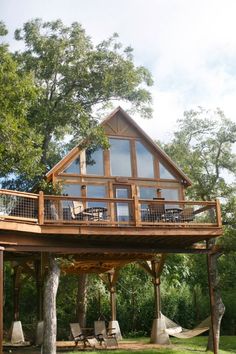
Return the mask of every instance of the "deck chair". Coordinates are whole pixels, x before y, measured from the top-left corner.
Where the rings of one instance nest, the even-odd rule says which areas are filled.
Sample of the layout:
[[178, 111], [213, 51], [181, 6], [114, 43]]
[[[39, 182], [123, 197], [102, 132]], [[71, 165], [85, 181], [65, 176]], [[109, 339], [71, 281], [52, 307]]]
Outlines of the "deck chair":
[[90, 337], [86, 336], [83, 334], [80, 326], [79, 323], [70, 323], [70, 328], [72, 337], [75, 342], [75, 347], [77, 347], [79, 342], [82, 342], [84, 348], [89, 347], [95, 348], [99, 343], [97, 339], [94, 337]]
[[190, 207], [183, 209], [183, 211], [181, 211], [180, 216], [180, 221], [183, 222], [189, 222], [194, 220], [194, 208]]
[[71, 215], [72, 219], [82, 219], [82, 215], [84, 208], [84, 206], [82, 202], [80, 201], [72, 201], [72, 205], [70, 205], [70, 207]]
[[[106, 348], [117, 347], [118, 347], [118, 343], [116, 338], [116, 334], [112, 332], [112, 334], [108, 334], [107, 331], [105, 323], [105, 321], [101, 320], [97, 320], [99, 321], [94, 321], [94, 333], [96, 338], [100, 344], [100, 346], [104, 345]], [[108, 332], [110, 332], [109, 329]]]
[[165, 220], [165, 205], [164, 203], [162, 204], [149, 204], [148, 207], [149, 213], [149, 217], [150, 221], [160, 221]]

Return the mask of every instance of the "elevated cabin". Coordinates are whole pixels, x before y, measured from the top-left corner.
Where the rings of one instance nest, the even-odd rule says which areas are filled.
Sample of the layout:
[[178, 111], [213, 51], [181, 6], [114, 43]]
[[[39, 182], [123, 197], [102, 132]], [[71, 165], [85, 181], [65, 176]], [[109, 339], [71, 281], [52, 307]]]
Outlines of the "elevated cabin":
[[[21, 243], [20, 231], [27, 235], [27, 240], [21, 250], [33, 250], [41, 245], [46, 251], [48, 247], [55, 246], [53, 235], [57, 237], [57, 247], [67, 253], [83, 245], [90, 249], [111, 250], [116, 260], [115, 252], [124, 252], [128, 253], [136, 251], [139, 258], [141, 253], [150, 254], [166, 252], [191, 251], [194, 244], [199, 241], [206, 241], [210, 238], [219, 236], [222, 232], [219, 201], [185, 201], [185, 189], [191, 185], [191, 181], [157, 144], [156, 145], [125, 111], [118, 107], [101, 124], [109, 141], [109, 149], [83, 147], [84, 143], [75, 147], [58, 163], [49, 171], [46, 177], [48, 181], [55, 183], [59, 182], [62, 187], [62, 195], [51, 195], [24, 193], [0, 190], [0, 240]], [[37, 243], [37, 238], [41, 235], [51, 235], [45, 245], [45, 237]], [[30, 235], [38, 235], [30, 242]], [[199, 246], [206, 249], [206, 243]], [[10, 234], [6, 240], [6, 231]], [[11, 231], [15, 231], [14, 237]]]
[[[2, 345], [3, 267], [3, 252], [5, 260], [14, 260], [15, 269], [35, 269], [37, 275], [39, 310], [38, 320], [42, 320], [42, 286], [40, 286], [47, 271], [47, 252], [67, 259], [70, 254], [73, 259], [72, 263], [67, 262], [62, 267], [65, 273], [106, 273], [108, 277], [109, 290], [111, 294], [111, 320], [116, 321], [115, 299], [115, 284], [119, 268], [128, 263], [136, 261], [152, 276], [155, 293], [155, 319], [160, 318], [160, 298], [159, 293], [160, 275], [164, 265], [166, 253], [212, 253], [207, 240], [220, 236], [222, 231], [219, 201], [185, 201], [185, 191], [192, 183], [175, 163], [147, 135], [120, 107], [101, 123], [108, 138], [110, 146], [108, 150], [86, 148], [84, 143], [73, 148], [45, 177], [55, 184], [60, 183], [62, 187], [62, 195], [47, 195], [42, 192], [36, 194], [0, 189], [0, 353]], [[18, 301], [15, 301], [14, 316], [15, 321], [19, 316]], [[158, 344], [156, 329], [153, 336], [154, 340]], [[19, 285], [14, 284], [16, 290]], [[153, 328], [157, 328], [155, 322]]]

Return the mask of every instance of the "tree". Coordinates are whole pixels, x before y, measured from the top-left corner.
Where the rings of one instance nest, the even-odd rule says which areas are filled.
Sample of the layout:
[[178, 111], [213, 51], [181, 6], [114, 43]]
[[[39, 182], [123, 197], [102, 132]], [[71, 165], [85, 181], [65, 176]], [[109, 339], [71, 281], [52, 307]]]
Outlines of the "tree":
[[25, 41], [26, 50], [16, 55], [23, 72], [30, 72], [34, 74], [36, 85], [40, 88], [41, 94], [29, 115], [29, 124], [39, 132], [43, 137], [41, 161], [47, 168], [51, 168], [52, 146], [55, 141], [62, 140], [67, 133], [71, 134], [77, 141], [82, 138], [90, 136], [95, 140], [98, 135], [101, 139], [101, 131], [96, 127], [98, 122], [97, 115], [98, 109], [103, 111], [108, 104], [115, 100], [123, 100], [131, 103], [132, 108], [136, 109], [142, 116], [151, 117], [151, 94], [143, 87], [152, 85], [152, 80], [149, 71], [143, 67], [134, 67], [131, 48], [122, 49], [121, 44], [117, 40], [117, 34], [95, 46], [85, 32], [81, 25], [75, 22], [69, 27], [64, 26], [60, 20], [43, 23], [39, 18], [24, 24], [23, 29], [15, 30], [15, 39]]
[[[32, 105], [36, 99], [38, 91], [34, 84], [32, 74], [20, 73], [18, 65], [11, 54], [9, 53], [8, 48], [5, 44], [1, 44], [0, 47], [0, 132], [0, 179], [8, 178], [9, 174], [14, 174], [14, 179], [19, 174], [25, 174], [28, 178], [32, 178], [35, 174], [40, 172], [40, 168], [39, 164], [40, 160], [41, 150], [40, 146], [41, 138], [30, 126], [26, 117]], [[0, 34], [5, 35], [7, 32], [3, 24], [0, 24]]]
[[[173, 141], [169, 144], [165, 144], [165, 149], [169, 155], [174, 159], [193, 181], [193, 187], [189, 190], [188, 195], [195, 199], [210, 200], [218, 197], [223, 198], [225, 204], [231, 200], [233, 194], [235, 197], [235, 187], [232, 183], [228, 183], [225, 177], [226, 173], [230, 173], [235, 176], [236, 168], [236, 156], [232, 150], [233, 145], [236, 141], [236, 124], [225, 117], [223, 112], [218, 109], [214, 112], [199, 108], [197, 111], [192, 110], [184, 113], [184, 118], [179, 120], [179, 130], [175, 132]], [[221, 321], [225, 309], [219, 290], [219, 280], [217, 268], [217, 259], [220, 254], [215, 254], [211, 257], [212, 269], [210, 276], [213, 283], [215, 303], [216, 327], [216, 334], [219, 346], [220, 327]], [[212, 333], [210, 333], [208, 344], [208, 349], [212, 349]], [[210, 244], [214, 245], [215, 241], [211, 239]]]

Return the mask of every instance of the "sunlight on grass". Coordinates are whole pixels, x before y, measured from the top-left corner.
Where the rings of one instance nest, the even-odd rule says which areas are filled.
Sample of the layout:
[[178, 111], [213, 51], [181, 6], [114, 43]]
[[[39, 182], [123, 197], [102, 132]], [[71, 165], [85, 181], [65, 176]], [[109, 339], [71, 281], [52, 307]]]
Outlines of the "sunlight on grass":
[[[109, 350], [99, 350], [93, 351], [89, 350], [90, 353], [95, 354], [126, 354], [129, 352], [135, 352], [149, 354], [157, 353], [160, 354], [198, 354], [207, 353], [205, 350], [207, 342], [207, 337], [197, 337], [187, 340], [182, 340], [174, 338], [171, 339], [172, 345], [170, 348], [161, 348], [129, 349], [123, 350], [125, 349]], [[219, 354], [231, 354], [236, 353], [236, 336], [225, 336], [221, 338]], [[145, 344], [149, 343], [149, 338], [130, 338], [125, 340], [124, 339], [124, 344], [127, 341], [135, 343]], [[74, 351], [66, 354], [75, 354], [76, 351]]]

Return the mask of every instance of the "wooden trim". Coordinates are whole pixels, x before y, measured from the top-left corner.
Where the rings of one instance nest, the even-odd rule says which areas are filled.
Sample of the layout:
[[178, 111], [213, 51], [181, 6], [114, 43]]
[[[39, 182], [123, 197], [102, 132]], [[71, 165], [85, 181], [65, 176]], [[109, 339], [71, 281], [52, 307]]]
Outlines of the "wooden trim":
[[38, 219], [39, 225], [43, 225], [44, 223], [44, 195], [43, 191], [41, 191], [39, 192], [38, 205]]
[[130, 143], [131, 162], [131, 165], [132, 177], [138, 178], [138, 171], [137, 164], [136, 147], [136, 142], [135, 140], [131, 140]]
[[134, 195], [134, 216], [135, 224], [136, 226], [140, 226], [141, 222], [140, 218], [140, 214], [139, 201], [137, 195]]
[[[108, 209], [110, 212], [110, 217], [111, 223], [113, 226], [113, 224], [115, 220], [115, 212], [114, 203], [109, 203], [108, 205]], [[111, 199], [113, 199], [114, 195], [113, 185], [112, 182], [108, 182], [108, 197]]]
[[1, 215], [0, 217], [0, 221], [3, 220], [8, 220], [28, 222], [36, 223], [39, 220], [36, 218], [32, 218], [20, 217], [9, 215]]
[[154, 156], [153, 167], [154, 165], [154, 175], [156, 179], [160, 179], [159, 163], [158, 158], [157, 160], [156, 156]]
[[217, 224], [220, 228], [222, 226], [222, 222], [221, 209], [220, 202], [218, 198], [216, 200], [216, 216]]
[[37, 199], [38, 198], [38, 194], [23, 192], [10, 190], [4, 189], [0, 189], [0, 194], [10, 195], [17, 196], [25, 197], [33, 199]]
[[[58, 174], [59, 179], [60, 178], [85, 178], [87, 179], [94, 178], [114, 180], [118, 177], [120, 177], [121, 176], [105, 175], [92, 175], [82, 174], [68, 173], [64, 173], [62, 172]], [[170, 183], [174, 183], [178, 185], [180, 185], [180, 181], [176, 179], [165, 179], [155, 178], [139, 177], [138, 177], [129, 176], [124, 178], [127, 178], [133, 181], [143, 182], [144, 181], [156, 183], [163, 183], [165, 182]]]
[[104, 171], [104, 176], [101, 177], [110, 177], [111, 173], [110, 164], [110, 151], [111, 150], [107, 149], [103, 151], [103, 155]]

